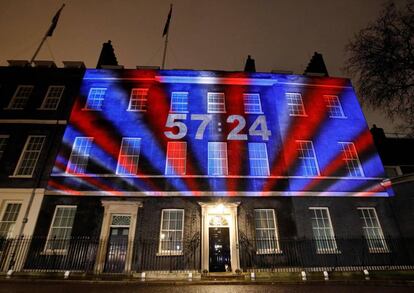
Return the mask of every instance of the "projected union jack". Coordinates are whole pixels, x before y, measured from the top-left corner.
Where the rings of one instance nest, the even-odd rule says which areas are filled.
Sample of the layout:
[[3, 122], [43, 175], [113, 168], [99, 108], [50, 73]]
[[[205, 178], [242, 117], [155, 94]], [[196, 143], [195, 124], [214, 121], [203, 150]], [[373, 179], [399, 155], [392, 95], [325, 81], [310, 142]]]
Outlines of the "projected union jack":
[[115, 195], [243, 196], [390, 196], [393, 192], [385, 179], [384, 171], [350, 81], [346, 79], [263, 73], [258, 73], [169, 70], [157, 71], [133, 70], [93, 70], [86, 71], [79, 95], [74, 105], [48, 187], [51, 193], [74, 195], [90, 194]]

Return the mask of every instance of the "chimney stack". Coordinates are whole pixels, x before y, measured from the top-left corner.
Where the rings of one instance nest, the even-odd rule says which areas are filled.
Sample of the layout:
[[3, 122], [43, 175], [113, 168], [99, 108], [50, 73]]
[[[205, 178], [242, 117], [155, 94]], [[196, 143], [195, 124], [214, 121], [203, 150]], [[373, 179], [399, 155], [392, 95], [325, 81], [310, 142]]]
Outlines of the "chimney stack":
[[108, 42], [103, 44], [101, 52], [99, 58], [96, 68], [99, 69], [106, 65], [114, 66], [118, 66], [117, 58], [116, 57], [114, 51], [114, 49], [111, 43], [111, 40], [108, 40]]
[[250, 57], [252, 56], [248, 55], [245, 65], [244, 71], [246, 72], [250, 72], [252, 73], [256, 72], [255, 64], [255, 60]]
[[311, 59], [306, 69], [305, 70], [304, 75], [313, 76], [322, 76], [329, 77], [328, 72], [324, 62], [322, 54], [315, 52]]

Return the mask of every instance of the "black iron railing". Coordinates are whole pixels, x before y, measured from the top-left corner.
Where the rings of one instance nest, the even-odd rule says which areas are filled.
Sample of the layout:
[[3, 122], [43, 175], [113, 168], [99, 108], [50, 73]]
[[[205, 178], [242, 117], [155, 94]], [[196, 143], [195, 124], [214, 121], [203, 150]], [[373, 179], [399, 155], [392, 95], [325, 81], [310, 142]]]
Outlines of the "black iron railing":
[[[103, 240], [84, 237], [73, 237], [69, 239], [47, 239], [43, 237], [37, 237], [10, 239], [0, 239], [0, 271], [6, 271], [12, 269], [16, 271], [48, 271], [53, 272], [69, 270], [90, 273], [120, 273], [158, 271], [172, 272], [181, 271], [201, 271], [201, 249], [200, 236], [197, 232], [190, 240], [181, 240], [173, 245], [163, 247], [172, 247], [177, 249], [162, 250], [158, 239], [140, 239], [133, 241], [122, 239]], [[238, 250], [240, 261], [240, 270], [245, 271], [262, 270], [323, 269], [333, 270], [342, 268], [369, 268], [373, 269], [414, 268], [414, 239], [390, 238], [365, 240], [365, 238], [353, 239], [342, 238], [328, 239], [250, 239], [240, 232], [238, 244]]]
[[337, 268], [369, 267], [374, 269], [395, 268], [414, 267], [413, 239], [391, 238], [372, 239], [368, 240], [364, 238], [354, 239], [341, 238], [325, 239], [274, 239], [252, 240], [246, 238], [241, 234], [239, 238], [240, 244], [240, 260], [241, 268], [245, 271], [265, 269], [269, 270], [283, 270], [289, 268], [300, 268], [325, 269], [334, 270]]

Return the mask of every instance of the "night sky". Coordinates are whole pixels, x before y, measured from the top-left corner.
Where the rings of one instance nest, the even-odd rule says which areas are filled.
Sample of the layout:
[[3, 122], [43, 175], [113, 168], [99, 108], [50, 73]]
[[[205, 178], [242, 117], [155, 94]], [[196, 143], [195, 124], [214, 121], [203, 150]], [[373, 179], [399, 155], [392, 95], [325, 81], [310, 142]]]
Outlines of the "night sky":
[[[344, 65], [345, 55], [344, 47], [354, 34], [376, 18], [381, 10], [383, 1], [379, 0], [291, 0], [287, 1], [269, 0], [211, 0], [207, 1], [187, 0], [46, 0], [0, 0], [0, 65], [6, 65], [9, 59], [30, 59], [50, 24], [52, 17], [65, 1], [66, 6], [63, 10], [57, 27], [39, 54], [37, 60], [54, 60], [58, 66], [62, 66], [62, 61], [83, 61], [87, 67], [95, 67], [103, 42], [112, 40], [119, 63], [127, 68], [133, 68], [137, 65], [160, 65], [162, 57], [163, 44], [162, 32], [168, 12], [170, 2], [174, 5], [169, 38], [169, 47], [166, 65], [167, 69], [182, 69], [243, 70], [245, 59], [249, 53], [256, 61], [256, 71], [268, 72], [273, 69], [290, 70], [298, 74], [302, 74], [314, 51], [322, 52], [330, 75], [340, 77], [347, 76], [341, 69]], [[364, 109], [369, 125], [375, 123], [389, 132], [393, 132], [393, 125], [379, 113]]]

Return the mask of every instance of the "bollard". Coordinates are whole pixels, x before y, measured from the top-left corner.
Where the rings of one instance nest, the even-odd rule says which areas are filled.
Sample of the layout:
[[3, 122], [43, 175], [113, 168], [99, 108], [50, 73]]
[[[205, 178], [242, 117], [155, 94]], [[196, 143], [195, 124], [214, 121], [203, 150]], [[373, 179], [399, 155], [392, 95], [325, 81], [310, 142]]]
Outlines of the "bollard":
[[70, 274], [70, 271], [65, 271], [64, 275], [64, 279], [68, 279]]
[[323, 271], [324, 280], [326, 281], [329, 280], [329, 275], [327, 271]]
[[6, 278], [10, 278], [14, 272], [12, 269], [8, 270], [7, 273]]
[[301, 271], [301, 273], [302, 281], [306, 281], [307, 280], [307, 276], [305, 271]]
[[188, 281], [192, 281], [193, 275], [191, 271], [188, 275]]
[[364, 268], [363, 273], [365, 277], [365, 280], [370, 280], [369, 271], [365, 269]]
[[144, 273], [143, 271], [141, 274], [141, 281], [145, 281], [146, 275], [145, 271]]
[[255, 272], [251, 272], [250, 277], [253, 282], [255, 279]]

